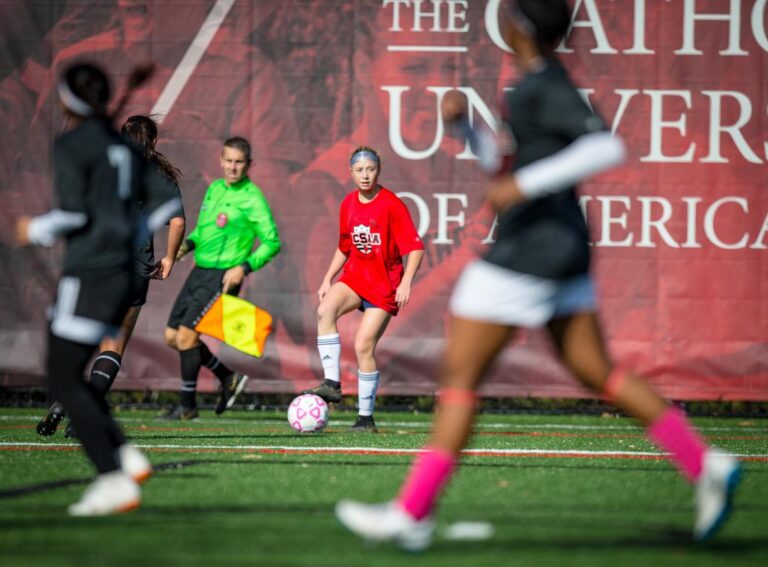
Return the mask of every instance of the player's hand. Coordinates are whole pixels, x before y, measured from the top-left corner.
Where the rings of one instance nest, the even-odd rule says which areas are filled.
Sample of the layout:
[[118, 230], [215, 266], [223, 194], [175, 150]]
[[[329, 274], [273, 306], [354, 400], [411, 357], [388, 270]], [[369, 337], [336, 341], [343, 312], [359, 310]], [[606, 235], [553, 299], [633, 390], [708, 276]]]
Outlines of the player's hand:
[[330, 281], [324, 280], [321, 285], [317, 292], [318, 297], [321, 302], [327, 294], [330, 289], [331, 285]]
[[402, 281], [398, 287], [396, 291], [396, 295], [395, 299], [397, 304], [399, 308], [403, 308], [408, 302], [410, 298], [411, 290], [411, 286], [410, 282]]
[[236, 266], [229, 269], [224, 273], [222, 280], [222, 293], [228, 293], [228, 291], [242, 284], [245, 277], [245, 270], [240, 266]]
[[175, 260], [169, 257], [165, 257], [158, 261], [155, 265], [151, 274], [151, 278], [154, 279], [164, 280], [168, 278], [172, 270]]
[[497, 212], [502, 212], [519, 203], [527, 199], [521, 191], [514, 176], [510, 175], [504, 175], [494, 178], [490, 183], [486, 198], [487, 201], [493, 210]]
[[462, 119], [467, 113], [466, 97], [458, 91], [453, 90], [446, 93], [441, 102], [441, 113], [445, 122], [451, 123]]
[[26, 246], [30, 244], [28, 234], [31, 217], [27, 216], [22, 216], [17, 220], [16, 229], [16, 241], [19, 246]]
[[183, 242], [179, 248], [177, 252], [175, 260], [178, 261], [183, 261], [183, 258], [190, 252], [189, 247], [186, 242]]

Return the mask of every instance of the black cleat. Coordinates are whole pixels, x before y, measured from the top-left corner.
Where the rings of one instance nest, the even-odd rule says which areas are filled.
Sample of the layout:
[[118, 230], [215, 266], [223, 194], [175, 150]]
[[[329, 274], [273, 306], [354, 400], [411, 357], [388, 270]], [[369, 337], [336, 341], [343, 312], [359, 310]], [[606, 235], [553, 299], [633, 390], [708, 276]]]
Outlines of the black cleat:
[[48, 414], [37, 424], [36, 429], [37, 433], [42, 436], [50, 436], [54, 435], [59, 424], [65, 416], [64, 410], [60, 403], [56, 402], [49, 408]]
[[227, 379], [226, 383], [222, 383], [218, 402], [214, 412], [218, 415], [231, 408], [234, 404], [238, 395], [243, 391], [250, 376], [237, 372], [233, 372], [233, 374]]
[[75, 439], [79, 439], [77, 432], [74, 427], [71, 421], [69, 421], [66, 426], [64, 434], [65, 438]]
[[312, 394], [318, 396], [327, 402], [337, 403], [342, 401], [342, 397], [341, 386], [335, 387], [329, 384], [327, 380], [315, 387], [303, 391], [302, 394]]
[[378, 433], [378, 430], [372, 416], [362, 416], [358, 415], [357, 419], [354, 425], [348, 429], [348, 432]]
[[158, 419], [168, 420], [189, 421], [197, 419], [199, 415], [197, 408], [186, 408], [180, 405], [177, 405], [166, 413], [158, 416]]

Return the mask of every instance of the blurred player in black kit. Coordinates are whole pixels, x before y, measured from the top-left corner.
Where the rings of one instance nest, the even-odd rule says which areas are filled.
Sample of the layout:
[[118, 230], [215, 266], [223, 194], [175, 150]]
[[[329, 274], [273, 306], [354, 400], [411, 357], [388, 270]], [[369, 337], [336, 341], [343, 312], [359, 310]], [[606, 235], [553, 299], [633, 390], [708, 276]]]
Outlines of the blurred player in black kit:
[[507, 38], [523, 76], [504, 98], [503, 121], [516, 142], [515, 165], [505, 167], [490, 139], [479, 136], [468, 123], [466, 105], [454, 97], [444, 99], [443, 112], [446, 120], [461, 124], [486, 170], [493, 174], [486, 198], [499, 217], [498, 237], [484, 257], [468, 264], [456, 285], [450, 303], [451, 320], [432, 435], [426, 447], [416, 458], [398, 496], [392, 502], [372, 505], [346, 500], [336, 505], [337, 518], [352, 532], [368, 540], [393, 541], [407, 550], [422, 550], [430, 545], [434, 529], [433, 512], [441, 493], [458, 467], [459, 457], [470, 436], [477, 403], [477, 390], [487, 370], [519, 327], [547, 330], [560, 360], [580, 382], [635, 417], [646, 429], [647, 435], [696, 489], [695, 539], [704, 540], [715, 534], [728, 515], [732, 496], [741, 475], [736, 458], [708, 445], [680, 410], [666, 402], [633, 370], [612, 362], [598, 322], [596, 298], [589, 273], [590, 255], [588, 229], [575, 192], [578, 182], [620, 164], [626, 155], [623, 142], [609, 132], [601, 118], [586, 105], [554, 51], [570, 27], [570, 11], [565, 0], [515, 0], [512, 4]]
[[[100, 343], [99, 352], [92, 365], [89, 380], [91, 386], [105, 397], [120, 369], [124, 352], [147, 296], [150, 279], [166, 280], [170, 274], [183, 239], [186, 226], [183, 210], [179, 209], [169, 223], [168, 241], [165, 255], [159, 261], [155, 259], [152, 235], [146, 231], [134, 244], [134, 272], [130, 306], [121, 325], [118, 337], [105, 336]], [[121, 132], [136, 148], [149, 164], [146, 173], [146, 185], [157, 186], [157, 191], [174, 194], [181, 203], [180, 186], [182, 173], [155, 149], [158, 136], [157, 125], [149, 116], [136, 115], [128, 118], [121, 128]], [[47, 416], [37, 424], [37, 432], [45, 437], [53, 435], [65, 414], [62, 404], [56, 401], [51, 404]], [[65, 437], [77, 437], [70, 422], [65, 431]]]
[[[112, 128], [107, 109], [110, 98], [110, 84], [103, 71], [91, 64], [74, 64], [62, 73], [56, 89], [73, 127], [55, 140], [53, 152], [55, 209], [34, 218], [21, 217], [17, 224], [17, 239], [21, 245], [52, 246], [58, 236], [65, 240], [63, 269], [50, 319], [47, 359], [47, 374], [52, 396], [61, 402], [78, 432], [86, 453], [97, 469], [97, 476], [78, 502], [68, 508], [69, 515], [80, 516], [108, 515], [135, 509], [140, 504], [141, 493], [138, 483], [149, 477], [152, 471], [150, 463], [139, 450], [128, 443], [111, 415], [103, 396], [83, 379], [85, 366], [104, 337], [116, 335], [130, 304], [133, 273], [133, 248], [139, 232], [139, 204], [144, 202], [147, 213], [144, 230], [151, 230], [163, 224], [176, 213], [180, 204], [172, 193], [145, 185], [146, 160]], [[149, 68], [132, 72], [126, 92], [113, 115], [123, 107], [131, 92], [152, 73]]]

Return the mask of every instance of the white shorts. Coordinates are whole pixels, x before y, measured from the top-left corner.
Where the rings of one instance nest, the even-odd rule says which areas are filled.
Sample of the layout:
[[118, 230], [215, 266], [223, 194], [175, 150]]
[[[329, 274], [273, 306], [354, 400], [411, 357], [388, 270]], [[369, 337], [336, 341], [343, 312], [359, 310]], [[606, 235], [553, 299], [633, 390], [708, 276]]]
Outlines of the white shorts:
[[551, 280], [509, 270], [482, 260], [475, 260], [464, 269], [454, 289], [450, 302], [450, 310], [453, 315], [463, 318], [520, 327], [539, 327], [556, 317], [581, 312], [593, 312], [597, 307], [591, 278], [586, 274], [565, 280]]

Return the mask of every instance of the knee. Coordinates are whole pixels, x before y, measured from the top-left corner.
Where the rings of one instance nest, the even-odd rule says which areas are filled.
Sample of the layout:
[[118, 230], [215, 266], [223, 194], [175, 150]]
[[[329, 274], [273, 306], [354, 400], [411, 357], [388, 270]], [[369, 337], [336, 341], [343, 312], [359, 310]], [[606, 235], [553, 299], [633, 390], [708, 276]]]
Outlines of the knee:
[[191, 329], [184, 327], [179, 327], [176, 337], [176, 344], [177, 350], [188, 350], [196, 347], [199, 343], [199, 336], [197, 332]]
[[375, 342], [373, 339], [366, 337], [356, 337], [354, 345], [354, 350], [357, 358], [359, 359], [372, 358], [374, 353], [375, 347]]
[[178, 333], [177, 330], [169, 327], [167, 327], [164, 332], [164, 338], [166, 345], [176, 350], [178, 350], [176, 339]]
[[317, 309], [317, 319], [319, 324], [329, 323], [335, 321], [335, 310], [332, 305], [330, 305], [328, 301], [324, 300], [323, 299]]

